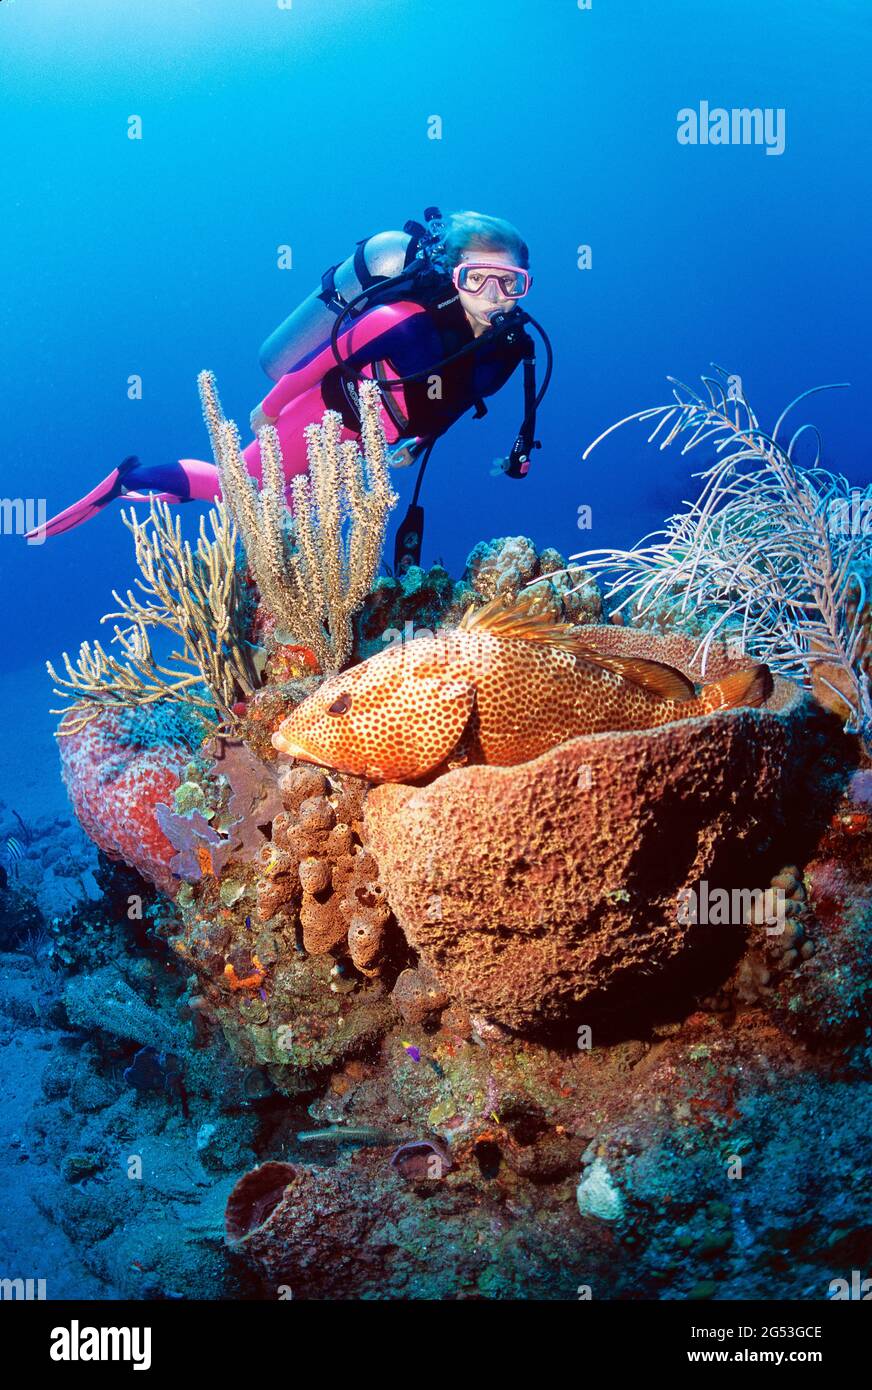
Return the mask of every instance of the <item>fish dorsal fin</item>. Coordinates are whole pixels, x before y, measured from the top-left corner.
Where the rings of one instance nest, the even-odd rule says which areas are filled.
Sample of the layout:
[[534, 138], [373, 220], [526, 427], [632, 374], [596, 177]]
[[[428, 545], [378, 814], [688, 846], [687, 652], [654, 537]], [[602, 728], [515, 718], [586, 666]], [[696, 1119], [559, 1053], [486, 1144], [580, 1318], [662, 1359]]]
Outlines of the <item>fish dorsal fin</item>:
[[554, 646], [604, 670], [610, 671], [658, 698], [681, 701], [693, 698], [696, 694], [694, 684], [677, 669], [666, 664], [642, 658], [604, 654], [587, 645], [576, 627], [569, 623], [556, 621], [546, 613], [531, 613], [529, 606], [533, 594], [523, 590], [515, 599], [499, 595], [477, 610], [467, 610], [459, 625], [459, 630], [485, 632], [499, 639], [517, 639]]
[[530, 612], [530, 603], [534, 596], [531, 591], [523, 591], [516, 597], [499, 595], [477, 610], [466, 610], [457, 628], [463, 631], [487, 632], [496, 638], [517, 639], [547, 644], [574, 651], [578, 641], [576, 630], [572, 624], [556, 621], [548, 613]]

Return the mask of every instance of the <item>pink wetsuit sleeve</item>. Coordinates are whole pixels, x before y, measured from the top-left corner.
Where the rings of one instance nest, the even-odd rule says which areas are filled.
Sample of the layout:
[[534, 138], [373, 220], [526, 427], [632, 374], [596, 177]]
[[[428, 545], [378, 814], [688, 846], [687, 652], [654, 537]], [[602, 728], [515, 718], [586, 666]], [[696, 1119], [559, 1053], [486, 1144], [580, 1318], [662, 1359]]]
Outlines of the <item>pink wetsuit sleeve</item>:
[[[375, 343], [375, 340], [412, 316], [424, 312], [421, 305], [406, 300], [395, 304], [380, 306], [360, 316], [338, 338], [339, 351], [343, 359]], [[263, 400], [263, 411], [275, 420], [290, 401], [319, 383], [336, 364], [336, 360], [329, 345], [298, 369], [285, 374]], [[374, 360], [379, 355], [375, 351]]]

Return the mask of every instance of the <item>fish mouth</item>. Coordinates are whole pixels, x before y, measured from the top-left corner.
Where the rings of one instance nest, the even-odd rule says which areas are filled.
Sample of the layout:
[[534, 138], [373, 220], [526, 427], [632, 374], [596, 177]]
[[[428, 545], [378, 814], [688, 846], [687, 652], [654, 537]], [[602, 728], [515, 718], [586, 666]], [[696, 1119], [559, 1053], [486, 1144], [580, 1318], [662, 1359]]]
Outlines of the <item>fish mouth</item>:
[[286, 756], [319, 767], [328, 768], [351, 775], [365, 778], [369, 776], [366, 766], [362, 763], [343, 762], [339, 765], [328, 755], [311, 746], [306, 746], [277, 731], [272, 736], [272, 742], [277, 751]]
[[280, 752], [292, 758], [308, 761], [313, 761], [312, 755], [302, 745], [278, 733], [272, 737], [273, 746]]

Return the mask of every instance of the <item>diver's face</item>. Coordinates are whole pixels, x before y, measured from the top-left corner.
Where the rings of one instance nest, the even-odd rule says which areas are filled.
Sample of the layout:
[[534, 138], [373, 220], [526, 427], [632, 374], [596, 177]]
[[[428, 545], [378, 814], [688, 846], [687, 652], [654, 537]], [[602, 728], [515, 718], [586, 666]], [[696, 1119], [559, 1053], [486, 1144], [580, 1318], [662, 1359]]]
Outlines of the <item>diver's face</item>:
[[[504, 295], [496, 278], [490, 278], [479, 293], [473, 293], [458, 287], [458, 296], [468, 319], [475, 330], [480, 331], [489, 327], [495, 314], [506, 312], [514, 307], [518, 300]], [[464, 252], [460, 258], [461, 262], [486, 263], [490, 265], [515, 266], [516, 262], [508, 252], [468, 250]]]

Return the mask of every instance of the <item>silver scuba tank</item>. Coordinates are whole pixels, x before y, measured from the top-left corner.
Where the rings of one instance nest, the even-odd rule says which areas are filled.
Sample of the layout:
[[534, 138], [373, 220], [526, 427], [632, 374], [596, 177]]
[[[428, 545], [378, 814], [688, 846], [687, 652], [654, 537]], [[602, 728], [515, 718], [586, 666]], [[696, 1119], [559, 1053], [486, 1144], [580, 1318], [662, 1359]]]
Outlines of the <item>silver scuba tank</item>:
[[[406, 254], [412, 237], [407, 231], [386, 231], [374, 235], [360, 243], [352, 255], [332, 269], [332, 295], [327, 288], [328, 272], [321, 287], [310, 294], [267, 338], [260, 349], [259, 362], [264, 371], [274, 382], [329, 344], [337, 313], [343, 306], [362, 293], [371, 278], [393, 277], [400, 274], [406, 266]], [[360, 311], [366, 307], [365, 300]]]

